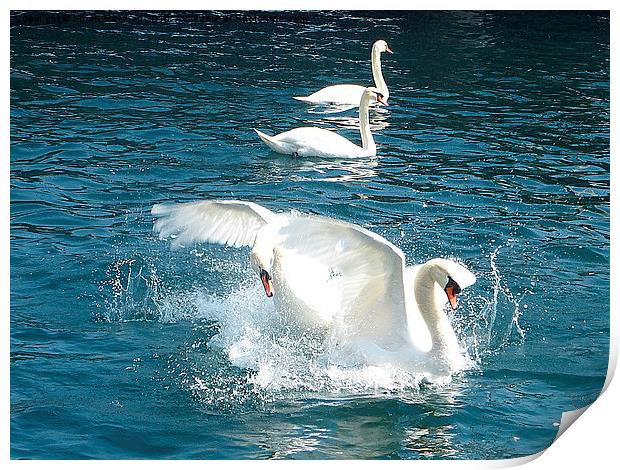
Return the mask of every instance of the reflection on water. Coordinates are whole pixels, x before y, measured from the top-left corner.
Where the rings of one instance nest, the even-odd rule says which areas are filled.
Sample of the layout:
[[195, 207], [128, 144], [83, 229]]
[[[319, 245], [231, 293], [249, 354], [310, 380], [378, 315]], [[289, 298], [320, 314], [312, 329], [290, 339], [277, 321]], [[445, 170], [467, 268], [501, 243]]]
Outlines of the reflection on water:
[[447, 424], [447, 425], [438, 426], [431, 428], [410, 428], [405, 430], [406, 436], [402, 444], [404, 448], [422, 456], [428, 458], [446, 458], [457, 455], [457, 450], [450, 445], [456, 433], [455, 426]]
[[461, 395], [458, 386], [451, 390], [436, 392], [428, 389], [426, 394], [416, 391], [398, 397], [386, 395], [361, 397], [355, 397], [358, 412], [353, 415], [345, 396], [332, 401], [322, 396], [322, 404], [310, 405], [309, 397], [299, 404], [307, 413], [312, 409], [312, 415], [323, 417], [314, 424], [301, 426], [297, 424], [299, 412], [291, 412], [292, 423], [283, 427], [266, 429], [266, 441], [275, 458], [290, 456], [301, 458], [321, 458], [326, 455], [326, 450], [334, 449], [337, 459], [393, 458], [401, 456], [407, 452], [413, 452], [424, 458], [457, 456], [458, 450], [458, 427], [450, 422]]
[[[320, 127], [337, 126], [344, 129], [354, 129], [359, 130], [359, 115], [353, 116], [344, 115], [338, 116], [330, 116], [332, 115], [320, 118], [315, 116], [307, 120], [307, 124]], [[390, 114], [389, 110], [384, 107], [377, 107], [369, 110], [369, 118], [371, 130], [374, 132], [386, 129], [390, 126], [389, 120]], [[374, 135], [376, 142], [378, 138], [377, 135]]]
[[[360, 158], [353, 160], [328, 161], [316, 162], [305, 161], [299, 163], [299, 175], [291, 175], [291, 180], [302, 181], [309, 179], [316, 181], [343, 182], [348, 182], [357, 180], [370, 179], [376, 175], [377, 157], [369, 157], [367, 158]], [[300, 175], [302, 173], [308, 174], [306, 176]], [[326, 176], [334, 173], [334, 176]]]
[[325, 438], [327, 430], [312, 426], [286, 425], [277, 429], [273, 428], [266, 429], [265, 434], [259, 438], [258, 445], [272, 453], [269, 457], [273, 459], [296, 458], [304, 458], [304, 454], [308, 456], [321, 447]]

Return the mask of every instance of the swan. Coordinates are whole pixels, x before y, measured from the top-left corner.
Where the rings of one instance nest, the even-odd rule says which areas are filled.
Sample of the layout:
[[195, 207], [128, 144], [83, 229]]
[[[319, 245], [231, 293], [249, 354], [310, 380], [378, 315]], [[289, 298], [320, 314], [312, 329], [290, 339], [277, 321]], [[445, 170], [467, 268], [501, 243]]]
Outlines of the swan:
[[272, 136], [254, 129], [263, 142], [276, 152], [295, 156], [334, 157], [369, 157], [376, 156], [376, 146], [370, 129], [368, 111], [369, 101], [373, 98], [384, 105], [388, 105], [380, 91], [372, 86], [363, 91], [359, 105], [360, 132], [362, 143], [361, 147], [332, 131], [316, 127], [300, 127]]
[[[326, 87], [308, 96], [298, 96], [292, 98], [311, 104], [336, 105], [347, 105], [358, 106], [365, 88], [361, 85], [347, 84], [339, 84]], [[389, 95], [389, 91], [384, 79], [381, 68], [381, 61], [380, 56], [382, 52], [393, 53], [385, 40], [378, 40], [372, 45], [371, 58], [372, 73], [375, 87], [379, 89], [387, 102]]]
[[155, 204], [150, 212], [155, 216], [154, 231], [162, 240], [172, 236], [172, 247], [202, 242], [209, 242], [238, 247], [251, 246], [250, 260], [252, 268], [260, 278], [266, 295], [273, 298], [277, 308], [284, 310], [304, 327], [328, 328], [334, 345], [348, 354], [352, 351], [366, 363], [375, 365], [390, 364], [414, 372], [424, 372], [432, 376], [446, 376], [463, 369], [467, 362], [444, 306], [448, 303], [453, 310], [457, 309], [457, 297], [461, 291], [475, 283], [477, 277], [461, 263], [448, 258], [434, 258], [422, 264], [406, 267], [404, 253], [388, 240], [360, 226], [335, 219], [295, 212], [275, 213], [255, 203], [229, 200], [205, 200], [196, 202], [169, 205]]

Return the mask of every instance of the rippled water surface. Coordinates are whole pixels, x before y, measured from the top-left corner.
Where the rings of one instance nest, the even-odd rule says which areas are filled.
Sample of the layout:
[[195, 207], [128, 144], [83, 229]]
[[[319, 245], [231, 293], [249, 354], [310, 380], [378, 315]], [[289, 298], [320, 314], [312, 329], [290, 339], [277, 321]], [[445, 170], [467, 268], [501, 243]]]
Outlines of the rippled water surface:
[[[475, 13], [468, 12], [332, 13], [304, 14], [155, 14], [66, 18], [14, 13], [11, 32], [11, 449], [12, 458], [503, 458], [527, 455], [545, 449], [555, 437], [561, 412], [590, 404], [600, 391], [606, 374], [609, 337], [609, 16], [595, 13]], [[420, 385], [404, 372], [387, 368], [340, 367], [324, 362], [320, 338], [292, 338], [274, 328], [274, 311], [249, 267], [248, 251], [207, 245], [173, 252], [152, 234], [151, 206], [155, 203], [189, 201], [203, 198], [233, 198], [255, 201], [275, 211], [292, 209], [352, 221], [380, 234], [401, 247], [412, 264], [438, 256], [458, 257], [476, 273], [479, 281], [465, 292], [453, 321], [474, 365], [445, 385]], [[389, 108], [371, 110], [371, 123], [378, 147], [378, 157], [358, 160], [299, 159], [273, 154], [256, 138], [254, 127], [274, 134], [308, 122], [330, 129], [358, 142], [356, 110], [330, 114], [291, 99], [337, 82], [370, 83], [369, 49], [377, 38], [385, 38], [396, 53], [383, 56], [383, 70], [391, 92]]]

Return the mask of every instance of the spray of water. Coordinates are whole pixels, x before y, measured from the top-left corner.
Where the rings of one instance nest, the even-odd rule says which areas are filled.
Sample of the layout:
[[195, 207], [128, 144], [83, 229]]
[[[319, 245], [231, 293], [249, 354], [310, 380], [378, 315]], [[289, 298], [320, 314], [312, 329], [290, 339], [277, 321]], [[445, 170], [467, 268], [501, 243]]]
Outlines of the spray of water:
[[[245, 278], [230, 294], [216, 295], [195, 287], [182, 291], [164, 288], [154, 269], [139, 257], [113, 262], [108, 271], [109, 279], [101, 284], [102, 289], [111, 291], [104, 316], [107, 321], [157, 320], [163, 322], [191, 321], [198, 329], [207, 326], [210, 330], [206, 350], [191, 344], [184, 360], [173, 364], [170, 370], [181, 378], [182, 383], [204, 402], [222, 409], [232, 403], [266, 400], [266, 396], [291, 391], [342, 393], [394, 392], [418, 389], [424, 377], [389, 365], [373, 366], [343, 360], [324, 332], [304, 330], [294, 327], [275, 311], [272, 300], [263, 296], [260, 284], [253, 276]], [[452, 320], [458, 335], [470, 359], [470, 367], [479, 366], [485, 354], [500, 351], [515, 333], [523, 340], [525, 334], [518, 321], [521, 315], [520, 300], [510, 290], [501, 276], [497, 266], [498, 247], [490, 256], [492, 294], [490, 298], [479, 296], [464, 299], [459, 312]], [[505, 298], [513, 310], [508, 327], [498, 325], [498, 306]], [[237, 268], [249, 274], [242, 262]], [[439, 385], [450, 381], [446, 377]]]
[[102, 281], [99, 287], [104, 296], [104, 308], [96, 313], [96, 320], [102, 321], [160, 320], [160, 316], [156, 304], [161, 286], [161, 282], [154, 269], [149, 267], [145, 261], [138, 257], [117, 260], [108, 267], [106, 280]]
[[522, 313], [521, 304], [524, 293], [516, 296], [507, 284], [498, 267], [497, 258], [501, 250], [510, 245], [501, 245], [494, 249], [489, 258], [490, 268], [489, 278], [491, 297], [477, 295], [470, 299], [470, 316], [456, 323], [459, 335], [467, 346], [467, 350], [477, 364], [481, 363], [486, 355], [499, 353], [507, 346], [514, 342], [523, 342], [525, 338], [525, 333], [520, 323]]

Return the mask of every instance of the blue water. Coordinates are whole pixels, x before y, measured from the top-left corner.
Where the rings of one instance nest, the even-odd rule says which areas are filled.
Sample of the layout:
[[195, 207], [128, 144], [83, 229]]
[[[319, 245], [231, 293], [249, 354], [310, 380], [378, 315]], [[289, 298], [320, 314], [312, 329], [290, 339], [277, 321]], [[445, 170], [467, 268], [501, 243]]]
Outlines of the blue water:
[[[494, 459], [528, 455], [548, 447], [556, 435], [562, 412], [590, 404], [600, 392], [606, 374], [609, 334], [609, 15], [584, 12], [401, 12], [272, 14], [140, 14], [100, 17], [13, 13], [11, 31], [11, 457], [17, 459], [228, 458], [437, 458]], [[321, 362], [316, 339], [300, 343], [273, 332], [273, 309], [248, 265], [248, 251], [207, 245], [175, 251], [153, 236], [150, 209], [154, 203], [192, 201], [205, 197], [252, 200], [276, 211], [292, 209], [339, 218], [373, 230], [401, 247], [412, 264], [438, 256], [458, 257], [476, 273], [479, 282], [465, 291], [453, 321], [474, 365], [445, 385], [420, 385], [400, 371], [329, 366]], [[327, 114], [290, 99], [336, 82], [369, 83], [369, 48], [376, 38], [385, 38], [396, 54], [383, 56], [383, 71], [391, 91], [390, 108], [371, 110], [371, 123], [378, 146], [378, 158], [355, 160], [299, 159], [273, 154], [259, 141], [251, 128], [277, 133], [310, 122], [358, 141], [355, 111]]]

